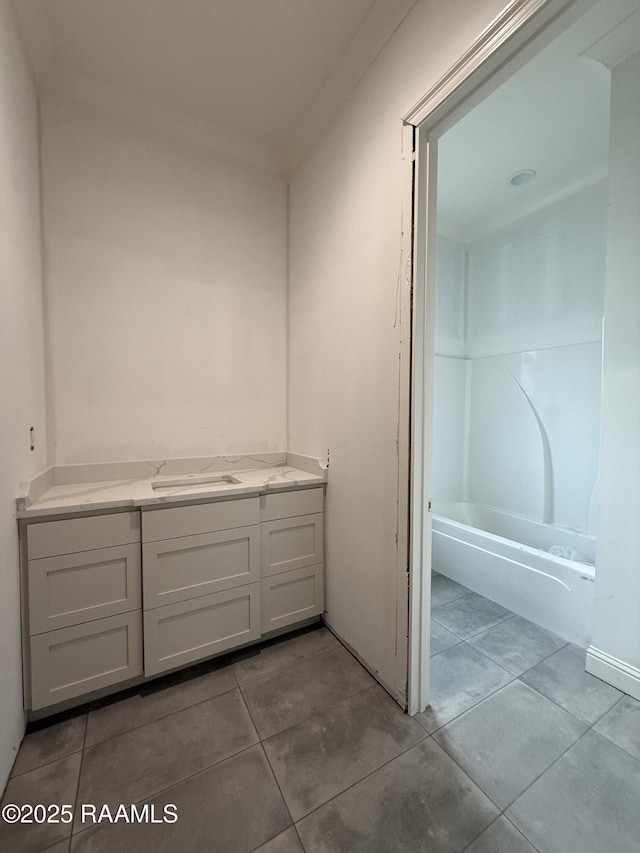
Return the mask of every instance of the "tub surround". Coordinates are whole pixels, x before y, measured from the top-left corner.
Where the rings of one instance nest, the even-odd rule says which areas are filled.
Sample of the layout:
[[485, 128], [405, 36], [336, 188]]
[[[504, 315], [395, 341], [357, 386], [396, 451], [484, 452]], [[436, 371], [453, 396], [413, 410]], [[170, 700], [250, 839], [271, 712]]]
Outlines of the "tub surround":
[[[595, 567], [587, 561], [594, 559], [595, 539], [579, 533], [536, 522], [491, 508], [461, 502], [434, 507], [433, 524], [433, 569], [567, 640], [585, 648], [590, 644], [594, 595]], [[585, 557], [584, 563], [549, 554], [549, 548], [557, 544]]]
[[[294, 453], [280, 452], [122, 462], [49, 466], [21, 485], [16, 502], [18, 519], [116, 508], [137, 507], [242, 495], [258, 495], [269, 491], [318, 485], [327, 481], [327, 466], [319, 459]], [[203, 482], [208, 476], [229, 475], [232, 482]], [[172, 478], [179, 480], [172, 489]]]

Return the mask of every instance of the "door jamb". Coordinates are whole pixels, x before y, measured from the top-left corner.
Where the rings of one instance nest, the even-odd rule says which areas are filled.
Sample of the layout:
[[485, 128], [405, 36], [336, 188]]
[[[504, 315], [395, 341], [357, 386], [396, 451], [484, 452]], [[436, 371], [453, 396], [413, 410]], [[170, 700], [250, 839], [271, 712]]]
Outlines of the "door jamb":
[[436, 216], [437, 142], [441, 135], [513, 74], [593, 5], [598, 0], [512, 0], [460, 58], [403, 118], [404, 124], [414, 126], [417, 144], [411, 187], [404, 189], [413, 199], [412, 331], [410, 393], [411, 416], [410, 420], [409, 589], [409, 654], [407, 700], [409, 715], [415, 715], [429, 705], [431, 538], [431, 514], [432, 484], [431, 477], [434, 358], [435, 256]]

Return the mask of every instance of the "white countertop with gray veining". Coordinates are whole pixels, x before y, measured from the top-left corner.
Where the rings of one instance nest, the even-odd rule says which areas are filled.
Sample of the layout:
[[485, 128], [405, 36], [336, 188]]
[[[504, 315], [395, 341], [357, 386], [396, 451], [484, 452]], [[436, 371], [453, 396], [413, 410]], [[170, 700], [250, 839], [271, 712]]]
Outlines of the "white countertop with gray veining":
[[327, 467], [317, 458], [291, 453], [265, 453], [259, 454], [57, 466], [49, 466], [22, 485], [17, 501], [17, 518], [30, 518], [113, 508], [137, 507], [242, 495], [257, 495], [271, 491], [321, 485], [327, 481]]

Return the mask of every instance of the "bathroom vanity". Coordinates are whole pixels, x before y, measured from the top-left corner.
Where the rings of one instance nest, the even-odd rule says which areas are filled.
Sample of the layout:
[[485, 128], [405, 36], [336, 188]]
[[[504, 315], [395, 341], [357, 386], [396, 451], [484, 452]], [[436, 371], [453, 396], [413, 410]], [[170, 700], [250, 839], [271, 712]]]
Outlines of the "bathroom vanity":
[[[267, 454], [260, 457], [239, 457], [58, 467], [47, 469], [25, 486], [17, 504], [20, 529], [25, 708], [40, 715], [249, 644], [300, 625], [320, 615], [324, 609], [323, 516], [326, 471], [317, 460], [290, 454]], [[152, 476], [135, 476], [145, 472], [144, 466], [152, 466]], [[110, 478], [128, 472], [132, 477]]]

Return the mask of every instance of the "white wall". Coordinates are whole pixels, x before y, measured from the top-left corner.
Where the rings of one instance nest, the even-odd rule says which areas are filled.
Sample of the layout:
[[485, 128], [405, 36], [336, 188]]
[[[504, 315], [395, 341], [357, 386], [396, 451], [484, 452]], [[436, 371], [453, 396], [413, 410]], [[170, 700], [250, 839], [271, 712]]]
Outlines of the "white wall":
[[[605, 669], [598, 668], [598, 661], [588, 661], [589, 669], [640, 698], [640, 336], [640, 170], [638, 160], [638, 140], [640, 136], [640, 51], [612, 69], [612, 108], [611, 112], [609, 222], [604, 337], [601, 463], [599, 509], [599, 535], [596, 558], [597, 565], [593, 647], [606, 655]], [[618, 669], [618, 662], [629, 668], [627, 677]]]
[[[463, 262], [451, 263], [462, 251], [462, 244], [438, 239], [436, 325], [434, 494], [437, 500], [467, 500], [595, 535], [594, 493], [598, 475], [601, 366], [601, 336], [605, 275], [607, 187], [603, 182], [583, 189], [487, 235], [469, 241]], [[463, 305], [464, 327], [462, 339], [454, 322]]]
[[114, 117], [50, 93], [43, 102], [43, 161], [46, 274], [50, 314], [49, 372], [54, 462], [65, 463], [280, 450], [286, 448], [286, 183], [284, 177]]
[[398, 489], [406, 489], [406, 482], [398, 482], [399, 458], [397, 441], [401, 406], [408, 405], [399, 383], [399, 350], [410, 329], [403, 275], [407, 258], [401, 258], [403, 222], [405, 167], [402, 157], [402, 117], [461, 54], [504, 6], [504, 0], [419, 0], [313, 149], [292, 176], [290, 187], [290, 399], [290, 448], [322, 456], [330, 449], [330, 466], [327, 502], [327, 602], [329, 622], [394, 693], [403, 692], [406, 678], [396, 656], [397, 561], [406, 565], [406, 553], [398, 553]]
[[[4, 787], [23, 733], [21, 650], [17, 527], [15, 517], [15, 494], [20, 481], [45, 463], [44, 351], [41, 276], [37, 101], [30, 71], [20, 42], [9, 1], [0, 0], [0, 401], [0, 655], [0, 790]], [[37, 447], [33, 453], [29, 446], [29, 429], [32, 425], [36, 429]]]

